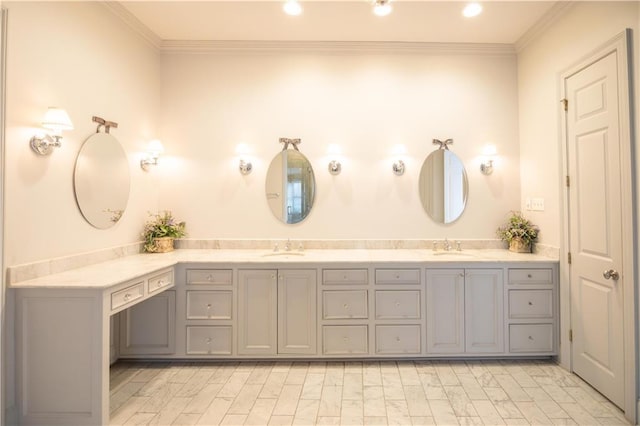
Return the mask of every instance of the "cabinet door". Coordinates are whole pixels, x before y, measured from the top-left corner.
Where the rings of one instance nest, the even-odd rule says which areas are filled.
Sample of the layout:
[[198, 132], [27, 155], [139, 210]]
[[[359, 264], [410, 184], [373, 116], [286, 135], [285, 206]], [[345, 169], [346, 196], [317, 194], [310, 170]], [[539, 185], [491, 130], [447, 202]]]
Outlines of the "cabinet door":
[[246, 355], [257, 354], [276, 354], [277, 348], [277, 270], [240, 270], [238, 274], [238, 354]]
[[142, 355], [173, 354], [175, 350], [175, 331], [176, 327], [175, 314], [176, 307], [174, 290], [165, 291], [131, 307], [120, 314], [120, 355]]
[[278, 278], [278, 352], [284, 354], [316, 354], [316, 336], [317, 332], [316, 323], [316, 302], [317, 296], [316, 287], [316, 270], [280, 270]]
[[503, 296], [503, 271], [499, 269], [467, 269], [465, 279], [465, 339], [467, 353], [504, 353], [503, 337], [504, 333]]
[[426, 274], [427, 347], [428, 353], [464, 353], [464, 293], [465, 289], [464, 282], [464, 269], [427, 269]]

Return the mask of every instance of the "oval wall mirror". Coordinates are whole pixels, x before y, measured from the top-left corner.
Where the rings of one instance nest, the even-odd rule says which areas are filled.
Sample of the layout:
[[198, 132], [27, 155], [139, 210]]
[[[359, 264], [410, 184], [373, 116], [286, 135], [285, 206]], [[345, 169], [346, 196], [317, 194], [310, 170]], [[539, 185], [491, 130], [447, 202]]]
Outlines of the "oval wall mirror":
[[291, 224], [299, 223], [307, 217], [313, 206], [315, 195], [315, 179], [313, 170], [309, 161], [303, 154], [296, 150], [289, 150], [285, 149], [277, 154], [271, 163], [267, 172], [265, 189], [267, 201], [271, 210], [276, 217], [284, 223]]
[[128, 202], [130, 189], [130, 173], [128, 161], [125, 152], [116, 138], [107, 133], [95, 133], [84, 142], [77, 157], [74, 174], [74, 188], [77, 204], [84, 218], [93, 226], [100, 229], [106, 229], [115, 225], [120, 219], [126, 208]]
[[425, 210], [434, 221], [445, 224], [452, 223], [460, 217], [465, 208], [468, 195], [468, 182], [466, 172], [461, 160], [453, 153], [447, 149], [438, 149], [430, 154], [423, 163], [419, 179], [419, 189], [421, 202]]

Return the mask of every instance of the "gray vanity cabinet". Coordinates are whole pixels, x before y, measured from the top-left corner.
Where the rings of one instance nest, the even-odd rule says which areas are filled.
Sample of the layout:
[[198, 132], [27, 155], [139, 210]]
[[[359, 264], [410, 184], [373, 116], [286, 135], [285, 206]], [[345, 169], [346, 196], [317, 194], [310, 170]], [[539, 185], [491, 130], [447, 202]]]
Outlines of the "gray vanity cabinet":
[[439, 354], [464, 353], [464, 290], [465, 284], [464, 269], [426, 269], [426, 302], [427, 324], [426, 336], [428, 353]]
[[317, 353], [316, 334], [316, 270], [272, 270], [238, 270], [238, 355], [273, 355], [278, 354], [301, 355], [313, 355]]
[[503, 269], [427, 269], [426, 274], [427, 343], [427, 352], [433, 354], [499, 354], [504, 353]]

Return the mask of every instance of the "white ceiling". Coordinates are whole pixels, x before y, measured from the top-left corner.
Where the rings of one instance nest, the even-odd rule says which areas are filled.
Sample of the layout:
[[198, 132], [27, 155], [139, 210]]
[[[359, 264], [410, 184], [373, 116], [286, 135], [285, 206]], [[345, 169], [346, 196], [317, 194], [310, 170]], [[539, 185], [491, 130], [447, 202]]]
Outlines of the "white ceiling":
[[367, 0], [301, 1], [304, 11], [302, 15], [295, 17], [285, 15], [282, 9], [283, 1], [268, 0], [250, 1], [237, 0], [233, 1], [210, 0], [206, 1], [121, 1], [123, 6], [162, 40], [231, 40], [254, 41], [387, 41], [410, 42], [495, 43], [513, 44], [539, 20], [554, 7], [556, 1], [489, 1], [483, 3], [484, 12], [476, 18], [464, 18], [461, 13], [465, 2], [456, 1], [394, 0], [392, 13], [384, 18], [372, 14], [372, 2]]

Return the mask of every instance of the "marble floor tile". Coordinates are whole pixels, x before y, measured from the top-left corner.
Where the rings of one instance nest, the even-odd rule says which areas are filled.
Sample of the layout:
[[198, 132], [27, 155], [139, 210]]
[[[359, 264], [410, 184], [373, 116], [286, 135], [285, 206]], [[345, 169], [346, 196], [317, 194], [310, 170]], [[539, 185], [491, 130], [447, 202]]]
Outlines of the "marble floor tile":
[[289, 424], [302, 425], [456, 425], [512, 425], [629, 425], [621, 411], [578, 377], [545, 360], [457, 361], [437, 360], [397, 361], [231, 362], [121, 362], [112, 366], [110, 381], [110, 424], [247, 425]]

